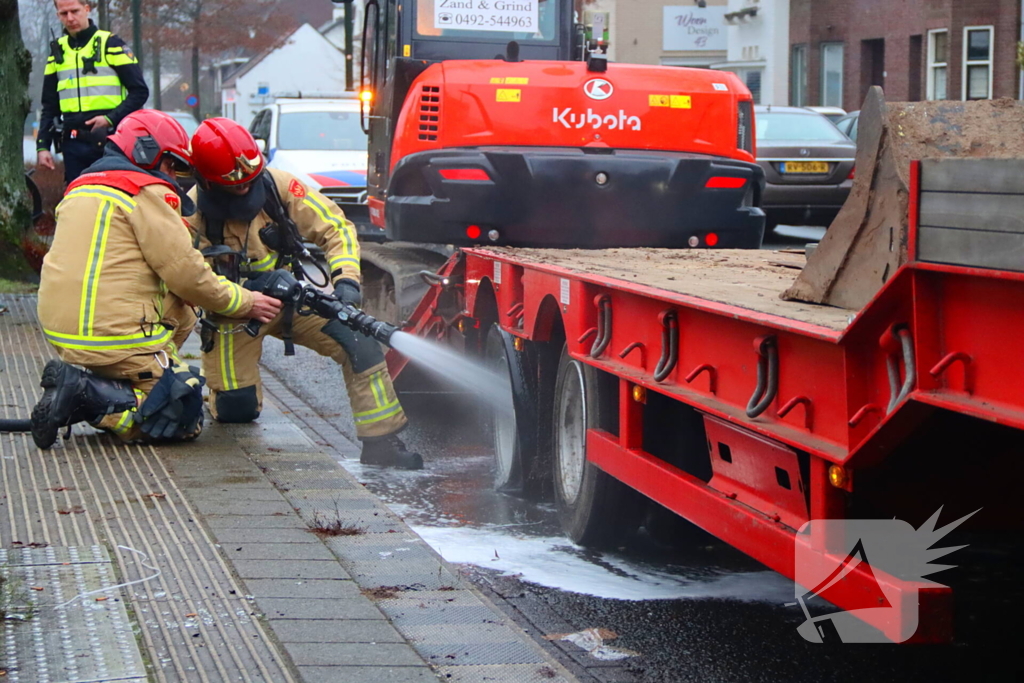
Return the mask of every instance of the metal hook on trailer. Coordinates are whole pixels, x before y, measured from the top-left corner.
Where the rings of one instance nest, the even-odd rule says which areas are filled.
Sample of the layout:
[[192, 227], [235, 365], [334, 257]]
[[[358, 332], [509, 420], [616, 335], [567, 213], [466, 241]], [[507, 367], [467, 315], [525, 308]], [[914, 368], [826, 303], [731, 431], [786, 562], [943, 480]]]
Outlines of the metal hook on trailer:
[[654, 371], [653, 377], [655, 381], [660, 382], [667, 378], [678, 362], [678, 346], [679, 334], [677, 313], [670, 309], [659, 313], [659, 321], [662, 326], [662, 353]]
[[[909, 328], [904, 324], [891, 325], [879, 342], [883, 349], [890, 351], [886, 358], [887, 371], [890, 388], [890, 400], [886, 412], [890, 412], [909, 395], [916, 382], [916, 367], [914, 354], [913, 341]], [[904, 379], [901, 386], [899, 382], [899, 374], [898, 361], [893, 350], [901, 351], [904, 370]]]
[[705, 363], [696, 367], [684, 378], [687, 383], [691, 383], [703, 372], [707, 372], [709, 377], [709, 393], [716, 396], [716, 388], [717, 372], [715, 367], [710, 364]]
[[762, 414], [775, 399], [778, 391], [778, 364], [777, 341], [776, 336], [764, 336], [754, 339], [754, 347], [759, 356], [757, 370], [757, 383], [746, 410], [746, 416], [752, 419]]
[[594, 302], [598, 309], [597, 327], [596, 336], [589, 354], [593, 358], [597, 358], [605, 351], [611, 339], [612, 321], [612, 313], [610, 296], [603, 294], [595, 297]]

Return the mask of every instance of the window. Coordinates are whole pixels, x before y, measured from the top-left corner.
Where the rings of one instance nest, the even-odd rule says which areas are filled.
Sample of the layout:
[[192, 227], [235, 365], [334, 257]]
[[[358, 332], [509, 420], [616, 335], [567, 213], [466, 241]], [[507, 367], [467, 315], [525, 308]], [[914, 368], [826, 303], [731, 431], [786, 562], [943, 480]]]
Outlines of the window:
[[348, 112], [338, 111], [307, 111], [286, 113], [280, 116], [278, 126], [278, 148], [288, 150], [321, 150], [326, 151], [367, 150], [367, 137], [360, 126], [360, 117], [357, 111]]
[[754, 104], [762, 104], [762, 99], [761, 92], [762, 88], [763, 68], [734, 68], [731, 69], [746, 86], [751, 93]]
[[942, 29], [928, 32], [928, 51], [927, 58], [928, 68], [926, 76], [926, 99], [931, 100], [943, 100], [947, 98], [948, 44], [948, 30]]
[[846, 137], [837, 127], [824, 117], [813, 113], [805, 113], [770, 111], [759, 111], [756, 115], [755, 123], [756, 129], [756, 139], [759, 144], [765, 141], [778, 142], [816, 142], [829, 143], [846, 141]]
[[993, 26], [985, 27], [964, 27], [962, 99], [967, 100], [992, 99], [992, 62]]
[[801, 107], [806, 106], [807, 102], [806, 92], [807, 88], [807, 49], [806, 45], [797, 45], [792, 47], [791, 60], [791, 92], [790, 99], [791, 105]]
[[844, 47], [842, 43], [822, 43], [821, 48], [821, 106], [829, 106], [842, 107], [843, 93], [843, 57]]

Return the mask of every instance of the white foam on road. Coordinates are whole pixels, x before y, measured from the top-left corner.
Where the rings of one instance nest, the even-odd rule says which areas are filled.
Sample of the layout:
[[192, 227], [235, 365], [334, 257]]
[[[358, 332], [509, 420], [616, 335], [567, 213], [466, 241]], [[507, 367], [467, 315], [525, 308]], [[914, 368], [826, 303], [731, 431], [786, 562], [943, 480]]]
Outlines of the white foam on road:
[[605, 553], [599, 565], [577, 555], [583, 551], [564, 538], [516, 536], [503, 531], [464, 527], [412, 526], [414, 530], [449, 562], [469, 564], [519, 576], [522, 580], [551, 588], [611, 599], [634, 600], [716, 598], [775, 603], [792, 602], [794, 594], [793, 582], [772, 571], [710, 573], [695, 579], [642, 566]]

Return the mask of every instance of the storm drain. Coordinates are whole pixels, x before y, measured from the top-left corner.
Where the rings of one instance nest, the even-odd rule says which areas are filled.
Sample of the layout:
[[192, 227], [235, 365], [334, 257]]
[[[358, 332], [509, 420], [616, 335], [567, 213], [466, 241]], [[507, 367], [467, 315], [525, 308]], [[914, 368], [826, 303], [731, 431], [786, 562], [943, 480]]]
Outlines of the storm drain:
[[0, 625], [3, 641], [2, 667], [8, 681], [30, 683], [99, 683], [105, 681], [146, 681], [145, 669], [119, 589], [111, 560], [102, 545], [12, 549], [0, 549], [0, 568], [6, 580], [5, 599], [8, 618]]

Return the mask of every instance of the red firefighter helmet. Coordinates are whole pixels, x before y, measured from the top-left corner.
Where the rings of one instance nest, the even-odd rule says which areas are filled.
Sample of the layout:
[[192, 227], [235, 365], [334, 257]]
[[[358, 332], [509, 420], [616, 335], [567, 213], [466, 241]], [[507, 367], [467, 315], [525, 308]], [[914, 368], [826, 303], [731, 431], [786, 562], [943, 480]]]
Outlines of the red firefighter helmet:
[[224, 186], [231, 186], [245, 184], [255, 179], [262, 171], [265, 165], [264, 159], [253, 137], [246, 128], [231, 119], [216, 117], [202, 122], [192, 137], [195, 169], [201, 178], [211, 183]]
[[186, 173], [191, 170], [192, 158], [190, 143], [187, 133], [180, 123], [168, 114], [157, 110], [141, 109], [128, 115], [118, 124], [116, 132], [107, 139], [118, 146], [130, 161], [138, 167], [149, 170], [156, 169], [166, 154], [174, 160], [176, 173]]

